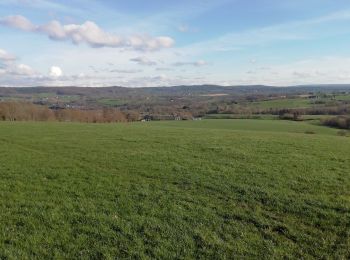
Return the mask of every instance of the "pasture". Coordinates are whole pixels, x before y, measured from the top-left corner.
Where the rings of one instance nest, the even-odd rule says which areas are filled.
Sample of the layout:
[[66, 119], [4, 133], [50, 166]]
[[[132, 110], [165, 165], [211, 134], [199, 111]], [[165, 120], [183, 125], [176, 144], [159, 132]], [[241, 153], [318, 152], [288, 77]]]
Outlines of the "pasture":
[[124, 258], [161, 259], [204, 258], [209, 259], [226, 258], [336, 258], [350, 258], [350, 137], [337, 136], [337, 130], [307, 123], [275, 120], [204, 120], [195, 121], [104, 124], [0, 122], [0, 258], [18, 259], [31, 258]]
[[247, 103], [247, 106], [255, 108], [266, 109], [270, 109], [293, 108], [305, 108], [312, 107], [312, 103], [309, 99], [303, 98], [288, 98], [284, 99], [279, 99], [260, 101]]
[[260, 101], [250, 102], [245, 104], [246, 106], [254, 108], [265, 109], [280, 109], [287, 108], [291, 109], [295, 108], [296, 109], [316, 107], [333, 106], [349, 102], [350, 98], [350, 95], [346, 94], [338, 94], [336, 95], [331, 95], [321, 96], [317, 98], [310, 98], [302, 97], [290, 98], [276, 99]]

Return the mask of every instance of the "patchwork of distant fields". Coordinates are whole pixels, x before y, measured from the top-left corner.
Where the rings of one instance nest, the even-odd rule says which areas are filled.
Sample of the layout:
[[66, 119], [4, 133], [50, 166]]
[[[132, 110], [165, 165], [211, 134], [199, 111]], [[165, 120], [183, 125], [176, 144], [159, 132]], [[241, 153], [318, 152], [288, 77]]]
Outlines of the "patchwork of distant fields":
[[337, 135], [338, 130], [303, 122], [271, 120], [204, 120], [198, 121], [128, 123], [122, 124], [26, 123], [0, 122], [0, 258], [20, 259], [29, 258], [156, 258], [160, 259], [179, 258], [204, 258], [208, 259], [227, 258], [332, 258], [345, 259], [350, 257], [350, 138]]

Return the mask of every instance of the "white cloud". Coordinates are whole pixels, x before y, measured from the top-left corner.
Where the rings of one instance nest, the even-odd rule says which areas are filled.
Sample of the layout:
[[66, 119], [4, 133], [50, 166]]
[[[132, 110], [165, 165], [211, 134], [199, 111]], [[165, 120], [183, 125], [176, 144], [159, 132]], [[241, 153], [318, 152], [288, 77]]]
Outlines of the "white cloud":
[[15, 55], [13, 55], [2, 49], [0, 49], [0, 74], [3, 75], [27, 76], [31, 76], [35, 74], [37, 73], [29, 66], [25, 64], [17, 64], [17, 59]]
[[31, 76], [35, 74], [34, 68], [33, 70], [30, 66], [29, 66], [25, 64], [18, 64], [9, 69], [8, 72], [14, 75], [27, 76]]
[[18, 76], [32, 76], [36, 74], [36, 72], [29, 66], [25, 64], [18, 64], [20, 65], [16, 65], [8, 67], [5, 71], [5, 72], [7, 75]]
[[230, 81], [234, 84], [261, 84], [279, 86], [301, 85], [308, 84], [345, 84], [349, 83], [350, 77], [350, 58], [346, 57], [319, 57], [321, 58], [306, 60], [301, 60], [296, 62], [276, 65], [271, 65], [267, 67], [259, 68], [256, 70], [246, 71], [235, 75], [234, 79], [230, 79], [226, 76], [221, 76], [227, 80], [225, 81]]
[[171, 71], [174, 69], [165, 67], [160, 67], [155, 69], [157, 70], [155, 71]]
[[208, 62], [207, 62], [203, 60], [197, 60], [199, 61], [189, 62], [179, 62], [173, 63], [173, 66], [192, 66], [199, 67], [203, 66], [208, 65]]
[[63, 74], [62, 70], [61, 68], [56, 66], [52, 66], [50, 69], [49, 75], [51, 76], [49, 77], [57, 78], [62, 76]]
[[137, 35], [124, 37], [106, 32], [95, 23], [91, 21], [87, 21], [82, 24], [69, 24], [63, 25], [58, 21], [52, 21], [44, 25], [34, 25], [31, 21], [24, 17], [19, 15], [12, 16], [8, 16], [0, 19], [0, 24], [24, 31], [40, 33], [47, 35], [50, 39], [55, 40], [70, 41], [75, 44], [85, 43], [92, 47], [98, 48], [102, 47], [123, 48], [128, 48], [132, 49], [153, 51], [165, 48], [171, 48], [174, 44], [174, 40], [168, 36], [153, 37], [145, 35]]
[[137, 73], [141, 73], [142, 71], [143, 70], [133, 69], [114, 69], [110, 70], [110, 72], [121, 73], [130, 74]]
[[0, 61], [6, 62], [11, 61], [15, 61], [16, 59], [17, 58], [13, 55], [9, 54], [9, 53], [2, 49], [0, 49]]
[[151, 60], [146, 57], [138, 57], [130, 59], [130, 61], [135, 62], [140, 65], [149, 66], [153, 66], [157, 65], [157, 62]]
[[14, 15], [16, 16], [8, 16], [0, 20], [0, 24], [11, 27], [21, 30], [26, 31], [32, 31], [36, 30], [36, 26], [30, 21], [26, 18], [22, 16], [18, 15]]

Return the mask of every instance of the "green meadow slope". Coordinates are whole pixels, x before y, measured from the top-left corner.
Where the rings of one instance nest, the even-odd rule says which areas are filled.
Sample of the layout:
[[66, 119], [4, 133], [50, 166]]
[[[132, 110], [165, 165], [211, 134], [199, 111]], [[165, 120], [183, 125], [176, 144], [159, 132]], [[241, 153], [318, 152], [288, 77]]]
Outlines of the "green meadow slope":
[[29, 258], [156, 258], [160, 259], [187, 258], [281, 258], [350, 258], [350, 138], [337, 136], [337, 130], [304, 123], [273, 120], [204, 120], [189, 122], [155, 122], [124, 124], [23, 123], [0, 123], [0, 258], [18, 259]]

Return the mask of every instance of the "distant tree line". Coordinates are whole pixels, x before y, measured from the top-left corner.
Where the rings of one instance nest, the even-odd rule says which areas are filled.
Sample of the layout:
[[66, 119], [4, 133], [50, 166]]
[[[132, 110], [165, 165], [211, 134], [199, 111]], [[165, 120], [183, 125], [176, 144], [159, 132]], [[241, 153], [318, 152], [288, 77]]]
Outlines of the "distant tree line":
[[100, 123], [108, 123], [119, 122], [136, 121], [140, 119], [139, 113], [135, 111], [123, 112], [115, 108], [90, 109], [86, 110], [73, 108], [59, 109], [54, 110], [47, 107], [25, 102], [0, 102], [0, 120], [5, 121], [52, 121], [75, 122]]

